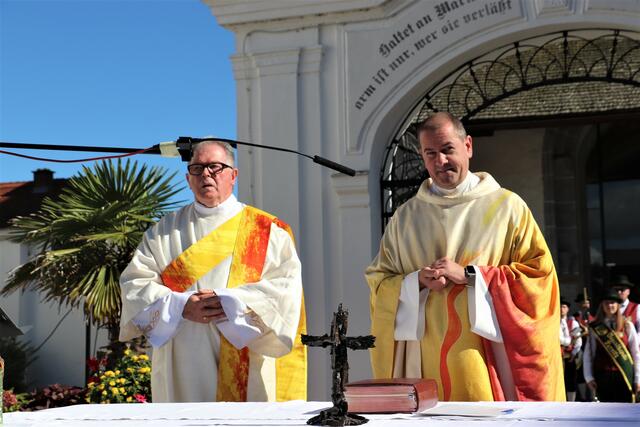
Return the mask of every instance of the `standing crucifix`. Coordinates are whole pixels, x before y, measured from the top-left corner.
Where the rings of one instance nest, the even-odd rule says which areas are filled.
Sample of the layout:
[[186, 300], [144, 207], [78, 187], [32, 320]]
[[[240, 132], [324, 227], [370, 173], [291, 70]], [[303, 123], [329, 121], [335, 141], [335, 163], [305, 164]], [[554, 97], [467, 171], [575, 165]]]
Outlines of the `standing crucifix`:
[[331, 347], [331, 365], [333, 373], [332, 396], [333, 407], [322, 411], [316, 416], [308, 420], [306, 424], [315, 425], [328, 425], [335, 426], [358, 425], [368, 422], [366, 418], [353, 414], [348, 414], [348, 406], [344, 394], [344, 387], [348, 380], [348, 369], [349, 371], [347, 348], [356, 350], [374, 347], [375, 336], [370, 335], [366, 336], [350, 337], [346, 336], [348, 324], [348, 311], [344, 311], [340, 303], [337, 312], [334, 312], [330, 335], [325, 334], [321, 336], [302, 335], [301, 340], [304, 345], [319, 347]]

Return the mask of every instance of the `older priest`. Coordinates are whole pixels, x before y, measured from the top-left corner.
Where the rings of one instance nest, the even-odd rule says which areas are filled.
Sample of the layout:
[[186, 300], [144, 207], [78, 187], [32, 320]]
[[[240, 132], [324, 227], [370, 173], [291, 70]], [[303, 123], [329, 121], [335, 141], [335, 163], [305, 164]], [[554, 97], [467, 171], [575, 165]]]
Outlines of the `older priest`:
[[418, 132], [423, 160], [431, 177], [422, 184], [416, 196], [397, 209], [384, 234], [378, 254], [366, 271], [371, 297], [372, 334], [376, 336], [376, 347], [370, 351], [375, 378], [422, 377], [437, 380], [439, 400], [468, 401], [517, 400], [565, 400], [558, 329], [560, 317], [558, 284], [550, 252], [530, 211], [520, 197], [504, 189], [487, 173], [471, 173], [468, 169], [472, 151], [472, 141], [459, 121], [448, 113], [439, 113], [424, 122]]
[[152, 360], [152, 396], [154, 402], [224, 401], [266, 401], [306, 399], [306, 351], [300, 340], [300, 333], [305, 331], [305, 322], [300, 263], [288, 225], [269, 214], [238, 202], [231, 192], [237, 176], [232, 148], [226, 142], [202, 142], [196, 146], [188, 169], [187, 180], [196, 200], [191, 204], [164, 217], [146, 233], [130, 264], [120, 277], [123, 299], [120, 340], [128, 340], [145, 333], [154, 348]]

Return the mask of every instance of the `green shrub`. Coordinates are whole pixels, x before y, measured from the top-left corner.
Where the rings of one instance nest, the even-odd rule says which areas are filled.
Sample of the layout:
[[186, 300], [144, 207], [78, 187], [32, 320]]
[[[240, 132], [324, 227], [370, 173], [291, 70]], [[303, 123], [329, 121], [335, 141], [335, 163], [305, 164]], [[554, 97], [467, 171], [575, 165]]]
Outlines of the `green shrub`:
[[8, 390], [12, 389], [17, 393], [21, 393], [27, 391], [26, 374], [25, 376], [26, 369], [36, 358], [32, 347], [22, 342], [15, 337], [2, 337], [0, 340], [0, 355], [5, 360], [4, 375], [4, 388]]
[[53, 384], [37, 390], [32, 393], [28, 404], [22, 409], [27, 410], [39, 410], [51, 408], [68, 406], [78, 404], [84, 403], [85, 389], [75, 386], [57, 384]]

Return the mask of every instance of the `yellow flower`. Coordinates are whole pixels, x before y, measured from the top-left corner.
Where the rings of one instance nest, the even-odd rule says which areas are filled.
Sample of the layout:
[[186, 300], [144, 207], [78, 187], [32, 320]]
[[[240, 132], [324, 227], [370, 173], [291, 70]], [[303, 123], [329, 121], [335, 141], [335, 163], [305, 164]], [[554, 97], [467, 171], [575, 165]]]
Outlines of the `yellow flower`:
[[100, 384], [98, 387], [99, 390], [104, 390], [105, 387], [104, 384]]
[[128, 373], [133, 373], [134, 371], [134, 369], [130, 367], [127, 367], [126, 369]]
[[148, 367], [141, 367], [143, 368], [139, 368], [139, 373], [144, 374], [149, 372], [152, 370]]
[[132, 358], [133, 361], [136, 362], [138, 361], [139, 357], [136, 355], [135, 354]]
[[120, 370], [116, 370], [115, 373], [115, 375], [120, 375]]
[[112, 386], [111, 391], [113, 395], [118, 395], [119, 393], [119, 389], [117, 387], [113, 387]]
[[103, 390], [102, 393], [103, 396], [106, 396], [107, 395], [107, 391], [105, 390]]
[[105, 376], [110, 377], [111, 377], [115, 376], [114, 372], [110, 370], [109, 370], [105, 372]]
[[149, 359], [149, 357], [147, 355], [143, 354], [139, 356], [139, 359], [144, 361], [148, 361]]
[[116, 382], [112, 380], [112, 381], [109, 382], [109, 385], [112, 387], [116, 385]]
[[124, 394], [125, 395], [126, 395], [126, 391], [124, 387], [120, 387], [119, 389], [120, 393]]
[[120, 378], [119, 381], [120, 384], [125, 384], [126, 380], [124, 378]]
[[133, 400], [134, 399], [130, 396], [126, 398], [126, 402], [131, 403]]
[[87, 385], [89, 389], [94, 388], [95, 384], [94, 382], [91, 382]]
[[101, 375], [100, 378], [100, 380], [104, 380], [105, 379], [105, 375]]
[[131, 350], [129, 349], [128, 349], [124, 351], [124, 355], [127, 356], [131, 354]]

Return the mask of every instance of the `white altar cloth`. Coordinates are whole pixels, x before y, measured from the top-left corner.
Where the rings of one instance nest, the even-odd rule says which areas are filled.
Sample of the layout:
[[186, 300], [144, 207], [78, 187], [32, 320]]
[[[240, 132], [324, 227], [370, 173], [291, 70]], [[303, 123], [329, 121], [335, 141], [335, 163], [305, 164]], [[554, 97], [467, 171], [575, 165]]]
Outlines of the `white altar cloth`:
[[[86, 427], [102, 426], [129, 427], [137, 426], [148, 427], [192, 426], [306, 426], [306, 420], [315, 415], [321, 410], [330, 406], [328, 402], [313, 402], [294, 401], [278, 403], [173, 403], [151, 404], [96, 404], [78, 405], [32, 412], [4, 413], [4, 423], [5, 427], [39, 427], [43, 426]], [[640, 425], [640, 404], [608, 403], [584, 403], [574, 402], [566, 403], [544, 402], [478, 402], [467, 405], [491, 406], [516, 410], [511, 413], [491, 418], [450, 417], [444, 416], [430, 417], [413, 414], [403, 414], [365, 415], [370, 420], [365, 426], [389, 426], [472, 427], [546, 427], [545, 422], [553, 421], [553, 427], [634, 427]]]

